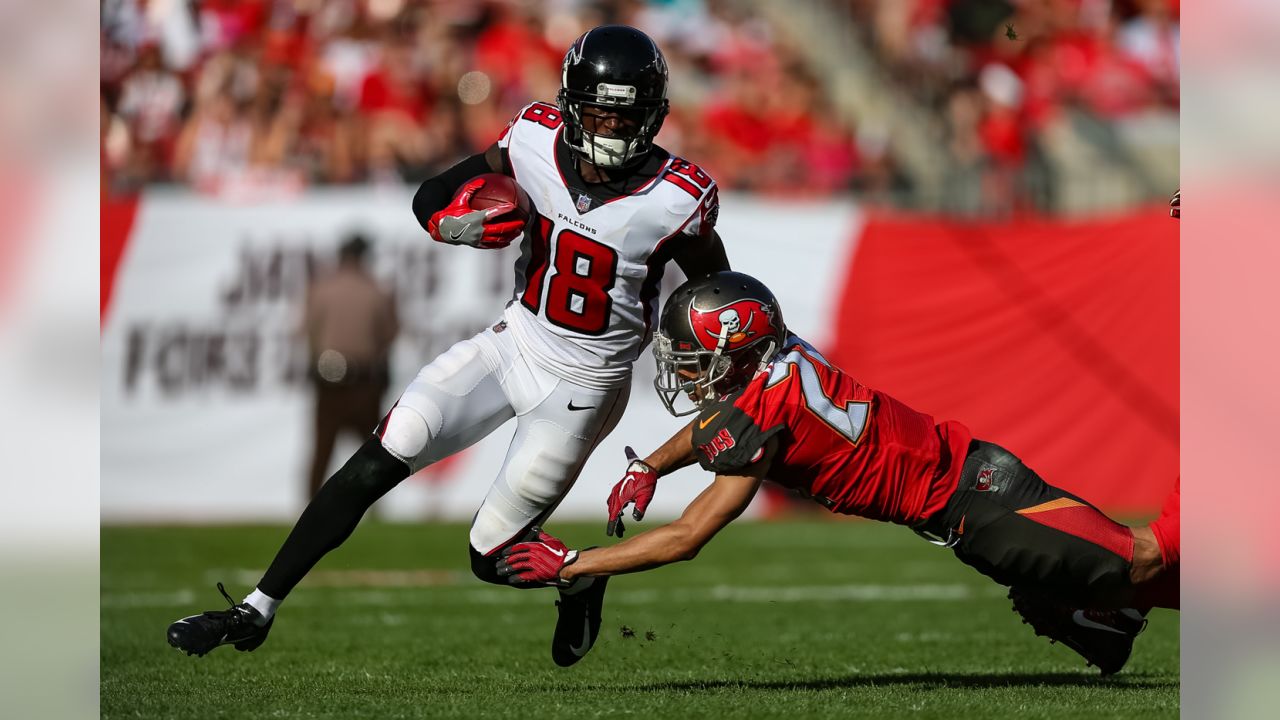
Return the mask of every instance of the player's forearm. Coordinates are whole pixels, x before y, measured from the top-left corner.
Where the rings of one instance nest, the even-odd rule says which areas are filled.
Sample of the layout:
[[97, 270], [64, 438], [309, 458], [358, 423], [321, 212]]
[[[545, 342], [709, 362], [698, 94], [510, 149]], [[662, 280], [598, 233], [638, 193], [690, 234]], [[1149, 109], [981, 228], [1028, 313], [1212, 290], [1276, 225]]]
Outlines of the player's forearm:
[[696, 459], [692, 442], [694, 420], [674, 435], [666, 443], [642, 460], [656, 471], [659, 477], [666, 475], [694, 463]]
[[722, 239], [716, 231], [712, 230], [710, 234], [710, 239], [705, 261], [708, 273], [714, 272], [727, 271], [731, 270], [730, 264], [727, 255]]
[[731, 269], [722, 240], [714, 229], [707, 228], [703, 234], [682, 246], [675, 258], [677, 264], [687, 277], [693, 278], [712, 273]]
[[576, 561], [562, 570], [560, 574], [563, 579], [570, 580], [580, 576], [607, 576], [641, 571], [692, 558], [699, 548], [691, 530], [680, 523], [672, 523], [634, 537], [612, 546], [582, 551]]
[[412, 205], [414, 216], [425, 230], [431, 216], [447, 206], [460, 187], [472, 178], [493, 171], [484, 153], [468, 157], [445, 171], [423, 182], [416, 193]]

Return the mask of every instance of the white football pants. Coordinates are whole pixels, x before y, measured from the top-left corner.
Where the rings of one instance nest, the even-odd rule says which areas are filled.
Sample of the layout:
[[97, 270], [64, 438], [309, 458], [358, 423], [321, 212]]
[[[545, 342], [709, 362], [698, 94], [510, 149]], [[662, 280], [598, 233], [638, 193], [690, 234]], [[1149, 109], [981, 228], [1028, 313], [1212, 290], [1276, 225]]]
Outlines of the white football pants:
[[407, 463], [414, 472], [476, 443], [512, 417], [517, 417], [517, 428], [500, 471], [474, 518], [470, 532], [470, 545], [485, 555], [509, 543], [535, 523], [546, 519], [571, 488], [594, 447], [614, 429], [628, 402], [630, 385], [607, 391], [588, 389], [546, 372], [528, 359], [518, 347], [512, 333], [500, 324], [458, 343], [424, 367], [406, 389], [378, 431], [385, 450]]

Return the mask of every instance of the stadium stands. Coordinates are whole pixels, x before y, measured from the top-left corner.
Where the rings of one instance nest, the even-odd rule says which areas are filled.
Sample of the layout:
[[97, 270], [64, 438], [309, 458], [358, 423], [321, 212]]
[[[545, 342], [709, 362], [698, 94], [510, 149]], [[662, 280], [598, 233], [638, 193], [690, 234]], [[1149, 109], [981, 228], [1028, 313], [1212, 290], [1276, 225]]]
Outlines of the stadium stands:
[[[105, 179], [116, 193], [166, 181], [229, 196], [279, 197], [315, 184], [414, 182], [491, 143], [514, 112], [527, 101], [554, 97], [563, 49], [586, 27], [615, 21], [641, 27], [660, 41], [672, 70], [672, 112], [658, 140], [673, 151], [698, 158], [724, 187], [783, 197], [821, 197], [852, 190], [865, 202], [995, 216], [1025, 209], [1064, 211], [1130, 205], [1166, 194], [1177, 184], [1178, 0], [980, 2], [976, 0], [822, 0], [792, 5], [748, 0], [560, 0], [553, 2], [430, 0], [199, 0], [190, 4], [118, 0], [102, 5], [102, 155]], [[880, 112], [873, 94], [847, 91], [858, 56], [870, 63], [861, 79], [899, 96], [891, 110]], [[814, 22], [846, 45], [823, 46]]]

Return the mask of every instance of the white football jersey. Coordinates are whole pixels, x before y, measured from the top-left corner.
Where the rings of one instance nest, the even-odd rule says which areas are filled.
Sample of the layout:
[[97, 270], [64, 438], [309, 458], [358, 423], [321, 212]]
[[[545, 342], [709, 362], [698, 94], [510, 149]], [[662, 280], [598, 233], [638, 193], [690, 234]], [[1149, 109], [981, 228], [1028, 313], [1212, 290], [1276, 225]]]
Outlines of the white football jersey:
[[530, 195], [536, 214], [521, 244], [522, 254], [515, 267], [515, 292], [504, 317], [525, 351], [548, 372], [590, 388], [605, 389], [628, 383], [631, 367], [649, 341], [658, 316], [659, 290], [664, 268], [678, 244], [713, 226], [718, 212], [718, 194], [714, 181], [697, 167], [675, 156], [650, 158], [658, 174], [633, 192], [601, 202], [587, 192], [572, 165], [572, 150], [559, 138], [564, 129], [557, 107], [542, 102], [526, 106], [507, 127], [498, 143], [518, 184]]

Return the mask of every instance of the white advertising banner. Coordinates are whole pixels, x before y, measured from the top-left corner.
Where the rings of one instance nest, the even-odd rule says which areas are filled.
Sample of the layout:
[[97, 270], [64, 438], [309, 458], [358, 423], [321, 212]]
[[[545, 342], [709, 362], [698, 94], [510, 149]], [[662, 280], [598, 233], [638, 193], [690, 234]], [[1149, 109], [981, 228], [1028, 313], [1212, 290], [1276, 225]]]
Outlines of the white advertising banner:
[[[101, 511], [104, 522], [284, 521], [294, 519], [305, 503], [305, 475], [311, 452], [312, 407], [305, 346], [297, 331], [307, 279], [335, 262], [337, 246], [356, 229], [371, 239], [374, 273], [397, 294], [402, 330], [394, 349], [392, 386], [386, 406], [422, 366], [455, 342], [494, 322], [511, 293], [516, 249], [481, 251], [432, 243], [410, 214], [411, 190], [314, 190], [288, 203], [231, 204], [183, 192], [149, 192], [142, 200], [113, 283], [113, 296], [102, 328]], [[718, 227], [734, 267], [764, 279], [780, 297], [788, 326], [820, 346], [827, 334], [862, 219], [850, 203], [774, 203], [732, 194], [724, 198]], [[389, 520], [470, 519], [497, 472], [515, 423], [509, 423], [469, 450], [412, 477], [381, 501], [374, 512]], [[624, 468], [623, 447], [630, 444], [643, 455], [679, 428], [681, 421], [668, 415], [651, 389], [653, 361], [647, 352], [636, 366], [630, 405], [617, 429], [600, 445], [556, 517], [603, 520], [606, 495]], [[676, 514], [710, 479], [695, 466], [662, 482], [650, 514], [656, 518]], [[330, 463], [335, 470], [363, 439], [351, 436], [340, 442]], [[664, 285], [664, 295], [683, 278], [673, 264]]]

